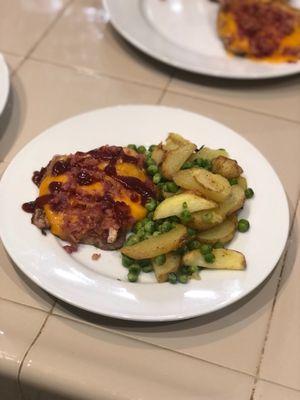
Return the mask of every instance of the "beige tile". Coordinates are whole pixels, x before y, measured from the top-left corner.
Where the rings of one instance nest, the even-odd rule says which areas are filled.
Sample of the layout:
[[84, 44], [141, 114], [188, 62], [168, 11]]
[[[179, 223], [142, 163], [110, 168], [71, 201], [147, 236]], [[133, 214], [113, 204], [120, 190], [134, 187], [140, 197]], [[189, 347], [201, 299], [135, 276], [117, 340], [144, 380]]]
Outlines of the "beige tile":
[[42, 0], [38, 1], [34, 0], [29, 0], [25, 1], [19, 0], [0, 1], [0, 50], [15, 53], [19, 55], [25, 55], [40, 38], [62, 9], [67, 2], [67, 0], [56, 0], [52, 1]]
[[9, 161], [12, 157], [25, 143], [50, 126], [68, 117], [94, 109], [112, 105], [134, 103], [156, 103], [161, 94], [161, 90], [144, 87], [131, 83], [116, 80], [104, 77], [93, 77], [77, 73], [65, 67], [60, 67], [33, 61], [27, 61], [12, 80], [12, 92], [4, 119], [4, 128], [0, 129], [0, 158]]
[[300, 294], [299, 290], [300, 272], [299, 230], [300, 222], [300, 208], [298, 205], [297, 215], [292, 236], [291, 246], [289, 250], [277, 300], [274, 311], [263, 360], [260, 373], [261, 378], [285, 385], [295, 389], [300, 390], [300, 317], [299, 311], [300, 305]]
[[300, 392], [271, 383], [259, 380], [257, 383], [255, 392], [253, 400], [300, 400]]
[[3, 53], [5, 60], [8, 65], [10, 72], [10, 73], [14, 72], [17, 67], [18, 69], [18, 67], [23, 59], [23, 57], [15, 55]]
[[18, 305], [2, 300], [0, 300], [0, 381], [0, 398], [4, 400], [15, 400], [19, 399], [19, 393], [17, 381], [18, 371], [25, 354], [39, 330], [45, 318], [45, 313]]
[[55, 306], [53, 313], [63, 316], [94, 324], [141, 340], [150, 343], [217, 364], [250, 374], [255, 374], [263, 345], [274, 294], [278, 280], [281, 264], [275, 273], [263, 288], [237, 304], [214, 314], [184, 321], [167, 323], [147, 324], [114, 320], [82, 311], [59, 301]]
[[42, 41], [34, 52], [33, 57], [50, 61], [93, 70], [113, 76], [147, 84], [161, 88], [165, 86], [169, 78], [168, 68], [135, 50], [132, 46], [126, 43], [112, 28], [107, 22], [104, 11], [99, 0], [77, 0], [69, 6], [59, 21], [47, 37]]
[[267, 158], [278, 174], [286, 190], [290, 202], [291, 212], [295, 209], [300, 187], [300, 159], [299, 155], [300, 141], [300, 124], [286, 121], [230, 107], [217, 104], [199, 99], [192, 98], [168, 92], [164, 98], [162, 104], [186, 109], [214, 119], [230, 127], [247, 139], [260, 150], [263, 155]]
[[50, 393], [54, 391], [56, 395], [74, 399], [144, 399], [185, 399], [244, 400], [249, 400], [253, 381], [251, 377], [165, 350], [93, 327], [57, 317], [50, 317], [43, 331], [35, 345], [26, 357], [21, 374], [21, 384], [24, 392], [29, 399], [33, 399], [34, 393]]
[[4, 173], [7, 166], [7, 164], [3, 162], [0, 162], [0, 179], [3, 173]]
[[237, 81], [218, 79], [185, 73], [180, 71], [176, 73], [169, 86], [169, 90], [180, 93], [242, 108], [289, 119], [295, 121], [300, 121], [300, 79], [299, 75], [287, 78], [267, 80], [248, 81]]
[[18, 303], [37, 308], [45, 311], [49, 311], [54, 303], [54, 299], [49, 296], [41, 289], [21, 272], [8, 255], [5, 250], [1, 241], [0, 242], [0, 298], [10, 300]]

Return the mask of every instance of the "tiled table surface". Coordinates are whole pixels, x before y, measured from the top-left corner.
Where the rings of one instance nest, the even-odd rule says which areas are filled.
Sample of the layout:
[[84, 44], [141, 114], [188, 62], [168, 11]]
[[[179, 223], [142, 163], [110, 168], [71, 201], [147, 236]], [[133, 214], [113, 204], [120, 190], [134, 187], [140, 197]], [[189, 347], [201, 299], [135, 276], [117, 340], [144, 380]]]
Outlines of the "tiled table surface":
[[[233, 128], [255, 145], [270, 161], [281, 178], [288, 195], [293, 224], [286, 252], [269, 280], [250, 296], [239, 303], [216, 314], [182, 322], [150, 325], [117, 321], [83, 312], [55, 300], [29, 281], [13, 264], [4, 249], [0, 246], [0, 400], [31, 399], [164, 399], [300, 400], [300, 262], [299, 239], [300, 209], [298, 205], [300, 182], [300, 76], [266, 82], [229, 82], [191, 75], [167, 67], [142, 55], [121, 39], [107, 23], [99, 0], [12, 0], [0, 2], [0, 50], [5, 56], [11, 70], [11, 93], [7, 107], [0, 121], [0, 173], [4, 170], [11, 159], [24, 144], [51, 125], [75, 114], [109, 105], [136, 103], [160, 104], [184, 108], [213, 118]], [[266, 224], [277, 225], [274, 216], [266, 214]]]

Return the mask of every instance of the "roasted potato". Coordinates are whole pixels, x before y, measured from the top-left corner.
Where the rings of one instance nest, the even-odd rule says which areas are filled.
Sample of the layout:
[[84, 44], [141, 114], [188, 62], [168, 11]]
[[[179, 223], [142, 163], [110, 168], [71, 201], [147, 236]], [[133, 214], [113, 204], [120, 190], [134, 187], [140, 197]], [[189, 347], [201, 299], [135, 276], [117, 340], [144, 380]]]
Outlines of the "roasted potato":
[[244, 255], [237, 251], [229, 249], [215, 249], [212, 251], [215, 258], [214, 263], [207, 263], [205, 260], [203, 255], [198, 250], [194, 250], [185, 254], [183, 258], [183, 264], [189, 266], [197, 266], [206, 268], [211, 269], [222, 269], [241, 270], [245, 269], [246, 265], [246, 261]]
[[179, 217], [183, 210], [183, 204], [186, 202], [188, 210], [192, 213], [201, 210], [213, 209], [218, 205], [214, 202], [198, 196], [193, 193], [185, 192], [168, 198], [162, 201], [157, 207], [154, 213], [153, 219], [155, 220], [163, 218], [167, 218], [167, 217], [175, 215]]
[[165, 154], [164, 150], [162, 149], [162, 145], [161, 143], [153, 150], [152, 154], [152, 158], [158, 166], [159, 165], [162, 163], [162, 162], [164, 158]]
[[193, 143], [188, 143], [182, 145], [176, 149], [165, 152], [165, 157], [162, 163], [162, 167], [161, 167], [164, 178], [165, 177], [168, 179], [172, 179], [174, 175], [179, 171], [181, 167], [194, 151], [196, 147]]
[[223, 202], [229, 195], [231, 191], [231, 187], [227, 179], [222, 176], [211, 172], [201, 168], [197, 169], [194, 169], [194, 176], [199, 186], [198, 192], [199, 191], [207, 198], [214, 201], [219, 202]]
[[238, 165], [237, 161], [223, 156], [217, 156], [219, 157], [213, 159], [212, 162], [212, 172], [216, 174], [222, 175], [224, 177], [228, 179], [234, 178], [238, 178], [243, 172], [242, 168]]
[[202, 147], [198, 152], [194, 154], [190, 157], [189, 161], [193, 161], [193, 160], [201, 158], [204, 159], [212, 160], [217, 157], [220, 156], [228, 157], [228, 153], [223, 149], [211, 149], [207, 147]]
[[167, 282], [169, 273], [173, 272], [177, 272], [178, 268], [180, 267], [181, 261], [181, 256], [172, 252], [168, 254], [167, 253], [165, 263], [161, 265], [157, 265], [154, 261], [153, 266], [154, 271], [157, 281], [160, 283]]
[[121, 249], [121, 253], [129, 257], [137, 260], [153, 258], [159, 255], [168, 253], [179, 248], [184, 241], [187, 234], [187, 228], [179, 223], [175, 228], [166, 233], [163, 233], [157, 236], [152, 236], [149, 238], [136, 244], [129, 246], [125, 246]]
[[199, 189], [199, 185], [196, 180], [194, 176], [194, 171], [198, 168], [191, 168], [189, 169], [181, 170], [176, 173], [173, 177], [174, 182], [180, 187], [184, 188], [185, 189], [190, 190], [197, 193], [201, 193]]
[[192, 228], [196, 229], [199, 231], [204, 231], [214, 227], [220, 224], [224, 221], [225, 216], [219, 212], [218, 208], [215, 209], [198, 211], [198, 212], [192, 214], [192, 216], [191, 221], [187, 224]]
[[242, 187], [243, 190], [246, 190], [248, 186], [248, 184], [246, 178], [242, 176], [239, 176], [238, 179], [238, 184], [241, 188]]
[[219, 212], [225, 216], [231, 215], [232, 214], [237, 211], [241, 208], [243, 207], [245, 200], [245, 194], [243, 189], [238, 185], [232, 185], [230, 194], [225, 201], [219, 204]]
[[197, 236], [198, 240], [203, 243], [214, 244], [218, 242], [224, 244], [230, 242], [233, 238], [236, 231], [237, 220], [236, 216], [228, 218], [221, 224], [203, 232], [200, 232]]

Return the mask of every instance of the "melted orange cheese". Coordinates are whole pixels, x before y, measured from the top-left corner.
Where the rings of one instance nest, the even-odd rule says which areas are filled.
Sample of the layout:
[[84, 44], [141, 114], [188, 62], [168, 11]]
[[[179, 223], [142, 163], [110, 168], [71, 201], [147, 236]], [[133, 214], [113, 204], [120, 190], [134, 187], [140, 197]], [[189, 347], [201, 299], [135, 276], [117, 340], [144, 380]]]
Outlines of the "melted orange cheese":
[[[46, 204], [44, 207], [45, 213], [50, 225], [51, 233], [64, 239], [63, 227], [64, 217], [63, 212], [58, 212], [51, 210], [50, 206]], [[141, 200], [134, 202], [130, 199], [130, 193], [124, 189], [124, 192], [114, 199], [116, 201], [122, 201], [128, 205], [132, 215], [135, 220], [140, 220], [146, 217], [147, 211], [141, 203]], [[126, 163], [118, 163], [116, 166], [117, 175], [136, 177], [142, 181], [146, 181], [146, 176], [145, 172], [134, 164]], [[58, 176], [46, 176], [42, 181], [40, 185], [39, 192], [40, 196], [46, 195], [50, 193], [49, 186], [52, 182], [66, 182], [68, 179], [67, 175], [62, 174]], [[104, 188], [102, 182], [96, 182], [90, 185], [85, 185], [79, 186], [80, 190], [92, 194], [104, 195]], [[104, 163], [99, 163], [99, 169], [103, 169], [105, 165]], [[107, 175], [106, 180], [108, 181], [114, 180]]]

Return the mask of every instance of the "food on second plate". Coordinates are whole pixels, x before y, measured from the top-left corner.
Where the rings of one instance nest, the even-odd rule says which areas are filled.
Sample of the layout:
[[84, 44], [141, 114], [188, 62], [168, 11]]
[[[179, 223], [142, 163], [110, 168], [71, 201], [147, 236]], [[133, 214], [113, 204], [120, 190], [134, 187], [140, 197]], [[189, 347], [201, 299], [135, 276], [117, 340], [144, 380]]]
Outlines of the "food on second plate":
[[273, 62], [297, 62], [300, 58], [300, 11], [289, 5], [287, 1], [279, 0], [220, 0], [220, 9], [218, 15], [217, 27], [218, 33], [227, 51], [235, 55], [242, 56], [257, 60], [261, 60]]
[[191, 279], [200, 279], [200, 271], [205, 268], [214, 269], [228, 269], [241, 270], [246, 267], [246, 261], [244, 255], [234, 250], [224, 249], [224, 245], [230, 242], [237, 232], [247, 232], [251, 226], [246, 219], [238, 219], [237, 213], [243, 206], [246, 200], [253, 197], [254, 192], [248, 185], [246, 178], [242, 176], [243, 170], [236, 160], [232, 160], [225, 149], [213, 149], [203, 146], [199, 149], [192, 143], [175, 133], [171, 133], [165, 142], [149, 148], [146, 154], [147, 170], [158, 190], [158, 196], [156, 200], [152, 199], [146, 205], [148, 213], [144, 219], [136, 223], [133, 229], [134, 233], [129, 236], [125, 244], [121, 249], [123, 265], [128, 269], [128, 280], [135, 283], [141, 273], [154, 271], [156, 278], [159, 283], [168, 281], [173, 284], [178, 282], [186, 283]]
[[[247, 266], [244, 255], [234, 250], [224, 249], [224, 245], [230, 242], [238, 232], [245, 233], [251, 228], [247, 219], [238, 219], [237, 214], [247, 200], [254, 196], [254, 191], [249, 187], [242, 168], [236, 160], [232, 160], [225, 149], [213, 149], [203, 146], [198, 150], [195, 144], [175, 133], [170, 133], [165, 142], [147, 148], [143, 146], [129, 145], [125, 147], [105, 146], [86, 152], [78, 152], [74, 154], [53, 156], [47, 166], [33, 173], [33, 182], [39, 187], [39, 196], [34, 201], [23, 204], [23, 210], [32, 213], [32, 222], [45, 234], [47, 230], [68, 243], [64, 247], [68, 254], [76, 251], [80, 243], [89, 244], [105, 250], [121, 249], [122, 263], [128, 270], [127, 277], [130, 282], [137, 282], [141, 273], [154, 272], [157, 282], [186, 283], [191, 279], [201, 279], [200, 274], [201, 268], [242, 270]], [[101, 256], [94, 253], [91, 258], [96, 261]]]
[[23, 209], [32, 213], [32, 223], [43, 231], [50, 229], [53, 234], [70, 243], [64, 247], [70, 253], [76, 250], [79, 243], [90, 244], [102, 249], [109, 250], [120, 248], [123, 244], [127, 233], [136, 221], [143, 219], [147, 212], [145, 205], [148, 199], [157, 197], [157, 190], [151, 179], [147, 175], [144, 168], [145, 156], [131, 149], [114, 146], [104, 146], [88, 152], [78, 152], [74, 154], [53, 157], [46, 167], [34, 173], [33, 178], [34, 183], [39, 187], [39, 196], [35, 201], [23, 204]]

